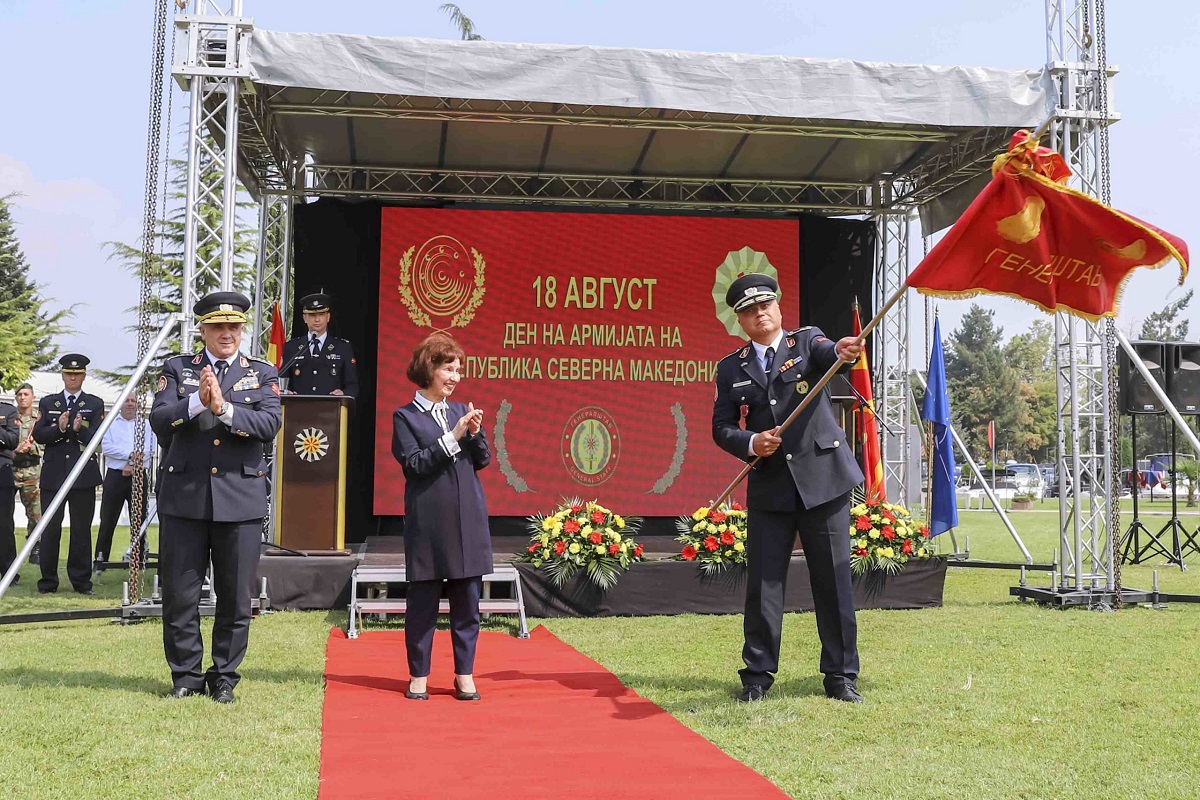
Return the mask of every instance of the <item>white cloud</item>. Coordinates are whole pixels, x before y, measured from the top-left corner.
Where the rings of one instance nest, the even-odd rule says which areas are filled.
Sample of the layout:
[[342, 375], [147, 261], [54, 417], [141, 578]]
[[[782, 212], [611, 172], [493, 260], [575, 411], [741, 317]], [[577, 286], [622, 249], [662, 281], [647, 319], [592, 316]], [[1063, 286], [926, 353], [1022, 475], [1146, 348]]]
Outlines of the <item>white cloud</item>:
[[136, 212], [106, 188], [86, 178], [40, 179], [27, 164], [9, 154], [0, 153], [0, 194], [15, 193], [13, 213], [18, 239], [28, 261], [32, 278], [43, 286], [42, 293], [55, 308], [76, 307], [71, 325], [79, 332], [58, 342], [62, 351], [86, 353], [98, 368], [113, 368], [134, 360], [136, 337], [121, 330], [132, 321], [124, 310], [137, 302], [137, 282], [116, 264], [107, 262], [106, 241], [135, 241], [139, 235], [141, 221]]

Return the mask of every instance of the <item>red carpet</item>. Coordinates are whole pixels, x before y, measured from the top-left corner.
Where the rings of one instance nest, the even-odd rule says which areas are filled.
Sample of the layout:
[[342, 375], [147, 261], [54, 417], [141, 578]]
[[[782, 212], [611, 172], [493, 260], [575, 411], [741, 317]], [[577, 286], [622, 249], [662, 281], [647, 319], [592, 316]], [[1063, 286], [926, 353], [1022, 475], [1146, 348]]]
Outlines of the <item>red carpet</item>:
[[525, 641], [497, 632], [481, 633], [474, 676], [482, 702], [458, 702], [452, 695], [452, 659], [449, 632], [436, 632], [429, 701], [407, 701], [403, 695], [407, 684], [403, 632], [365, 632], [355, 641], [333, 628], [328, 642], [319, 799], [418, 798], [433, 800], [572, 800], [636, 798], [749, 800], [786, 798], [777, 787], [621, 684], [613, 674], [540, 627]]

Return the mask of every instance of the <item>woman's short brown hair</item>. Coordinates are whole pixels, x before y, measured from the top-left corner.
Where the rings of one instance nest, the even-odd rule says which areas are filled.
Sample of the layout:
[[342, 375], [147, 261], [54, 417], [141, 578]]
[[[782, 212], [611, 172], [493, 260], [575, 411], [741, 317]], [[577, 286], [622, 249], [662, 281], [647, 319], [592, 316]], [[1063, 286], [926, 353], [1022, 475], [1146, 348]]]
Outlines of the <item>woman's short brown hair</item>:
[[461, 363], [465, 362], [465, 353], [453, 337], [444, 333], [434, 333], [429, 336], [416, 347], [406, 371], [406, 377], [420, 388], [428, 388], [432, 380], [434, 370], [441, 365], [450, 363], [457, 359]]

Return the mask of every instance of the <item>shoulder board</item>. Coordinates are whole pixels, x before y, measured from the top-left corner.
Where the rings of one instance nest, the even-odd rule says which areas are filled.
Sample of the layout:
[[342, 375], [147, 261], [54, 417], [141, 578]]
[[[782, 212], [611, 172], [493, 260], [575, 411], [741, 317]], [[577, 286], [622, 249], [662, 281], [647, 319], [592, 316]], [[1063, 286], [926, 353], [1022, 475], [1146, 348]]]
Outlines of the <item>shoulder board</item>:
[[810, 330], [815, 326], [805, 326], [795, 329], [790, 333], [795, 334]]
[[244, 356], [251, 361], [266, 364], [274, 367], [274, 363], [262, 357], [253, 355]]
[[751, 346], [747, 344], [740, 347], [733, 352], [723, 357], [721, 361], [733, 358], [743, 359], [748, 357], [750, 352]]

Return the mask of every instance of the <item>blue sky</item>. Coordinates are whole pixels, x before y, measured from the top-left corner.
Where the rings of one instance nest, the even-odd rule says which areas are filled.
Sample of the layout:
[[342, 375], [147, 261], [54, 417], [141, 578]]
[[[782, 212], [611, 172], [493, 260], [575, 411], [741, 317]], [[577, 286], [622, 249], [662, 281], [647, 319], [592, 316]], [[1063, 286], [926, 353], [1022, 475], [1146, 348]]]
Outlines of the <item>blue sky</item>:
[[[76, 305], [79, 335], [63, 342], [64, 349], [88, 353], [101, 368], [130, 362], [136, 342], [121, 329], [131, 321], [123, 310], [136, 301], [136, 283], [105, 258], [104, 241], [135, 241], [141, 225], [152, 9], [146, 0], [0, 0], [0, 69], [5, 76], [3, 121], [0, 125], [0, 194], [22, 192], [14, 218], [35, 278], [58, 306]], [[772, 54], [911, 63], [980, 65], [1014, 69], [1039, 68], [1045, 61], [1042, 0], [990, 3], [936, 0], [904, 5], [878, 0], [814, 4], [791, 0], [691, 1], [671, 0], [464, 0], [459, 4], [488, 39]], [[1113, 95], [1123, 119], [1112, 130], [1113, 204], [1174, 233], [1200, 249], [1195, 183], [1200, 172], [1200, 82], [1193, 77], [1195, 53], [1200, 51], [1200, 11], [1192, 1], [1108, 2], [1109, 61], [1120, 67]], [[245, 12], [261, 29], [450, 37], [455, 34], [435, 0], [350, 0], [245, 0]], [[1177, 295], [1174, 267], [1135, 274], [1125, 298], [1121, 323], [1126, 330]], [[1040, 313], [1013, 300], [985, 301], [1009, 334], [1023, 331]], [[940, 303], [944, 331], [953, 330], [969, 303]], [[1200, 302], [1189, 310], [1193, 339], [1200, 339]]]

